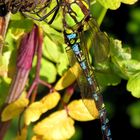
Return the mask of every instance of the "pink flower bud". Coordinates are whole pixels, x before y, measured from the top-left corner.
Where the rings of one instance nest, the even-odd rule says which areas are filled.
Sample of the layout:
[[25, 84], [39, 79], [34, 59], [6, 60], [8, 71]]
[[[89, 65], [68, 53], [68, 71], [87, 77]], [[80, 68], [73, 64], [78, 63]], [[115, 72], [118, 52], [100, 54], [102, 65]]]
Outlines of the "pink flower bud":
[[17, 59], [17, 69], [20, 68], [24, 69], [26, 70], [31, 69], [32, 65], [33, 58], [37, 44], [38, 43], [37, 38], [38, 34], [37, 29], [35, 26], [34, 28], [31, 32], [27, 34], [22, 38], [21, 43], [19, 47]]
[[7, 99], [7, 103], [10, 103], [18, 99], [25, 87], [26, 83], [30, 70], [32, 66], [32, 63], [36, 48], [38, 44], [39, 37], [38, 34], [38, 30], [37, 26], [34, 26], [34, 27], [31, 32], [30, 32], [23, 36], [23, 37], [20, 44], [17, 55], [17, 64], [16, 73], [12, 81], [11, 86], [9, 91], [9, 95]]

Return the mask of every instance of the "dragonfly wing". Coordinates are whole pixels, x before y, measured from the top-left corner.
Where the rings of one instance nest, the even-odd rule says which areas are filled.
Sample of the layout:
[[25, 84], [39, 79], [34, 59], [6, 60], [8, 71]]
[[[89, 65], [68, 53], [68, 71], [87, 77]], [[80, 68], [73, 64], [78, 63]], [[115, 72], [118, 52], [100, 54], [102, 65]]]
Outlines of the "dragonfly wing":
[[108, 59], [110, 55], [110, 49], [109, 44], [110, 46], [109, 38], [106, 33], [100, 31], [99, 27], [96, 21], [95, 21], [92, 17], [90, 21], [89, 19], [88, 26], [89, 24], [89, 29], [87, 30], [88, 34], [87, 33], [88, 38], [92, 40], [90, 46], [91, 49], [93, 46], [94, 54], [94, 58], [97, 63], [100, 62], [102, 62]]
[[85, 74], [83, 74], [79, 76], [77, 80], [78, 82], [79, 88], [80, 86], [81, 95], [83, 102], [86, 107], [91, 115], [95, 118], [97, 118], [99, 114], [95, 113], [97, 112], [96, 104], [95, 106], [95, 101], [93, 97], [94, 92], [93, 91], [93, 87], [91, 87], [87, 81], [87, 80], [84, 75]]
[[[74, 68], [78, 69], [76, 71], [78, 71], [79, 75], [77, 76], [75, 73], [75, 71], [73, 68], [73, 72], [76, 77], [81, 93], [81, 96], [84, 104], [88, 110], [91, 115], [95, 118], [97, 118], [97, 108], [95, 107], [95, 103], [93, 97], [93, 86], [89, 85], [88, 80], [87, 82], [86, 76], [85, 76], [83, 71], [82, 68], [81, 68], [79, 63], [76, 62], [78, 62], [76, 58], [74, 53], [70, 47], [67, 47], [66, 50], [68, 58], [69, 58], [70, 66], [72, 66], [76, 64], [78, 65]], [[82, 46], [84, 45], [84, 42], [82, 41], [83, 43], [81, 44], [81, 48], [83, 52], [86, 57], [87, 60], [89, 60], [87, 48], [86, 50], [86, 47]], [[89, 61], [88, 62], [89, 64]]]

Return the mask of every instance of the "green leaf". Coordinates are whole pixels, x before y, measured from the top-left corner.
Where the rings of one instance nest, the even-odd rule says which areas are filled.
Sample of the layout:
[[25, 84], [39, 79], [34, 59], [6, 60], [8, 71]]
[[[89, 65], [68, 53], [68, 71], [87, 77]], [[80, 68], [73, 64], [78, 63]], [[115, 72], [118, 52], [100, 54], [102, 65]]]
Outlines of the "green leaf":
[[[48, 82], [48, 83], [52, 83], [55, 82], [57, 73], [56, 68], [56, 66], [54, 64], [43, 57], [42, 56], [41, 60], [40, 75], [41, 79]], [[37, 57], [35, 55], [33, 62], [33, 68], [31, 70], [30, 74], [32, 78], [34, 78], [36, 70]]]
[[139, 101], [137, 102], [132, 104], [128, 107], [127, 112], [130, 117], [130, 122], [132, 126], [136, 128], [140, 128], [140, 102]]
[[[11, 28], [9, 28], [6, 35], [5, 42], [6, 42], [6, 46], [4, 46], [4, 52], [5, 50], [7, 51], [7, 50], [10, 50], [10, 51], [12, 50], [15, 49], [15, 41], [14, 39], [11, 32]], [[6, 49], [8, 49], [6, 50]], [[5, 48], [6, 47], [6, 48]]]
[[132, 59], [133, 60], [129, 60], [123, 61], [124, 60], [120, 61], [117, 61], [116, 65], [118, 69], [119, 68], [121, 74], [119, 74], [123, 76], [122, 77], [126, 79], [131, 78], [131, 76], [135, 75], [136, 74], [140, 71], [140, 62]]
[[20, 14], [22, 13], [18, 12], [15, 14], [11, 14], [11, 15], [10, 19], [13, 20], [23, 20], [25, 18]]
[[32, 20], [30, 19], [25, 18], [22, 16], [21, 15], [18, 11], [16, 14], [12, 14], [11, 21], [11, 22], [9, 26], [9, 28], [16, 28], [14, 29], [18, 28], [23, 29], [27, 31], [30, 31], [33, 26], [33, 24], [34, 24]]
[[[12, 37], [12, 39], [17, 40], [26, 32], [28, 32], [32, 29], [33, 25], [33, 23], [31, 19], [24, 18], [18, 11], [16, 14], [12, 14], [10, 23], [9, 25], [10, 37]], [[11, 43], [10, 40], [9, 42]]]
[[115, 10], [119, 8], [121, 4], [121, 2], [127, 4], [133, 4], [139, 0], [98, 0], [99, 3], [107, 9]]
[[111, 62], [112, 60], [111, 66], [114, 72], [120, 76], [125, 79], [127, 79], [138, 72], [140, 69], [140, 65], [139, 61], [135, 60], [131, 58], [130, 48], [123, 48], [121, 42], [122, 41], [110, 39], [111, 45], [110, 44], [111, 56]]
[[15, 49], [11, 51], [11, 53], [8, 66], [8, 77], [13, 78], [14, 73], [15, 75], [16, 65], [16, 60], [17, 54], [17, 50], [15, 47]]
[[101, 15], [103, 9], [105, 9], [100, 3], [96, 1], [97, 2], [93, 2], [93, 5], [91, 2], [91, 8], [90, 6], [91, 12], [92, 14], [95, 19], [98, 19]]
[[41, 27], [42, 27], [43, 30], [46, 35], [52, 40], [54, 40], [52, 41], [56, 43], [59, 44], [57, 43], [63, 44], [64, 42], [63, 36], [63, 32], [60, 32], [56, 30], [49, 25], [44, 22], [34, 22], [36, 23]]
[[12, 80], [6, 77], [4, 78], [0, 77], [0, 107], [1, 107], [5, 100], [8, 94], [9, 86], [11, 81]]
[[140, 72], [130, 77], [130, 79], [128, 81], [127, 86], [127, 90], [131, 92], [131, 94], [135, 97], [140, 98]]
[[48, 36], [45, 36], [44, 39], [43, 50], [43, 54], [44, 56], [52, 61], [57, 63], [60, 57], [63, 52], [63, 50], [62, 46], [57, 46], [57, 44], [51, 40]]
[[139, 1], [137, 0], [120, 0], [123, 2], [121, 3], [129, 4], [133, 4]]
[[102, 63], [97, 63], [95, 66], [95, 74], [98, 82], [101, 87], [104, 87], [112, 85], [116, 85], [120, 83], [121, 79], [117, 74], [117, 72], [115, 73], [112, 68], [111, 65], [110, 61], [106, 61]]
[[[13, 20], [11, 20], [9, 27], [11, 31], [12, 37], [16, 40], [20, 38], [24, 33], [24, 32], [28, 32], [32, 29], [33, 25], [33, 24], [32, 20], [29, 19], [25, 19], [21, 17], [22, 18], [21, 20], [19, 16], [17, 15], [19, 14], [16, 15], [15, 13], [13, 16]], [[16, 16], [17, 17], [19, 17], [19, 20], [18, 18], [16, 20]]]
[[[62, 8], [60, 8], [58, 13], [57, 14], [56, 18], [55, 19], [51, 25], [51, 27], [55, 28], [53, 29], [62, 30], [63, 29], [62, 18], [62, 13], [63, 15]], [[59, 23], [59, 24], [58, 25], [58, 23]]]
[[65, 52], [64, 51], [65, 44], [64, 46], [59, 44], [61, 46], [56, 46], [58, 45], [54, 42], [49, 37], [45, 36], [44, 39], [43, 51], [43, 55], [50, 60], [56, 63], [57, 69], [58, 74], [61, 75], [66, 71], [68, 64], [69, 63]]
[[113, 74], [113, 70], [111, 74], [111, 72], [109, 73], [104, 73], [96, 72], [96, 74], [97, 80], [100, 86], [103, 87], [109, 86], [113, 85], [113, 86], [117, 85], [121, 82], [121, 78], [114, 73]]
[[140, 57], [139, 53], [140, 51], [140, 47], [134, 47], [136, 48], [132, 48], [132, 55], [133, 59], [135, 59], [140, 62]]
[[123, 48], [122, 43], [121, 41], [116, 39], [110, 38], [110, 50], [111, 56], [117, 58], [121, 60], [130, 60], [131, 58], [131, 52], [130, 48]]
[[121, 5], [120, 0], [98, 0], [99, 3], [107, 9], [115, 10], [120, 7], [120, 3]]
[[64, 54], [60, 54], [62, 55], [60, 56], [58, 61], [57, 64], [57, 70], [58, 74], [62, 76], [67, 69], [67, 68], [69, 64], [69, 62], [65, 53], [62, 53]]
[[40, 75], [42, 80], [44, 80], [50, 83], [51, 83], [55, 82], [57, 73], [55, 65], [49, 61], [43, 58], [42, 57], [41, 64]]

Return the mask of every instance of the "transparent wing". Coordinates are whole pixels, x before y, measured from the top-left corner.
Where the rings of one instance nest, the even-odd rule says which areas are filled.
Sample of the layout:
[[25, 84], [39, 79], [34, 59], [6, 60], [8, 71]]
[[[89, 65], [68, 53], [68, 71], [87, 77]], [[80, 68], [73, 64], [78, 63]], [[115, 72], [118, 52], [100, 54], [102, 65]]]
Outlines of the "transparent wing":
[[91, 18], [88, 23], [88, 25], [89, 29], [85, 32], [87, 32], [86, 34], [87, 38], [91, 40], [91, 43], [89, 44], [90, 46], [88, 47], [93, 48], [94, 54], [94, 58], [96, 62], [96, 63], [101, 62], [102, 62], [108, 59], [110, 55], [109, 38], [106, 33], [100, 31], [99, 27], [96, 21], [92, 18]]
[[[95, 117], [94, 114], [94, 108], [93, 106], [95, 102], [96, 104], [96, 106], [99, 111], [103, 108], [104, 108], [104, 105], [102, 96], [100, 92], [99, 86], [96, 80], [96, 79], [92, 65], [90, 64], [88, 50], [87, 50], [90, 46], [94, 46], [95, 52], [95, 59], [99, 61], [104, 60], [107, 58], [108, 58], [109, 50], [109, 42], [107, 37], [104, 33], [100, 31], [98, 26], [95, 20], [93, 19], [91, 19], [87, 25], [90, 28], [85, 32], [83, 32], [79, 33], [80, 41], [81, 39], [80, 45], [82, 52], [85, 57], [86, 65], [87, 65], [85, 70], [81, 70], [83, 69], [79, 66], [80, 68], [81, 74], [78, 78], [78, 83], [81, 91], [81, 95], [83, 99], [83, 101], [85, 105], [91, 114], [91, 115]], [[96, 40], [99, 38], [96, 37], [99, 36], [100, 40]], [[95, 41], [96, 41], [96, 45], [95, 46]], [[101, 42], [101, 46], [100, 44]]]
[[[91, 85], [90, 87], [85, 76], [82, 69], [79, 64], [76, 66], [78, 67], [76, 67], [79, 72], [78, 78], [76, 75], [74, 71], [76, 70], [73, 70], [74, 75], [75, 74], [78, 84], [79, 87], [81, 92], [81, 95], [83, 102], [90, 113], [94, 118], [97, 118], [97, 116], [95, 116], [94, 112], [96, 112], [95, 104], [94, 100], [92, 96], [93, 88]], [[69, 48], [69, 50], [67, 47], [66, 51], [69, 59], [70, 65], [71, 66], [75, 65], [77, 63], [78, 63], [78, 62], [72, 50], [72, 49]]]

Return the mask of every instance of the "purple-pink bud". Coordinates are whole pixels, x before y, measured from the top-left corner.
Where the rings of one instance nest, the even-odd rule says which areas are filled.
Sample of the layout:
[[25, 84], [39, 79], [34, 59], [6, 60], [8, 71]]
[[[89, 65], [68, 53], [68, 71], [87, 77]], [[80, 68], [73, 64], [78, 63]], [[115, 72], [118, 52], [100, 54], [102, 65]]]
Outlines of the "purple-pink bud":
[[17, 59], [17, 69], [19, 69], [19, 68], [28, 70], [31, 69], [32, 65], [33, 58], [35, 51], [38, 41], [37, 36], [38, 38], [38, 32], [36, 26], [35, 26], [32, 31], [24, 36], [21, 41], [18, 52]]
[[34, 26], [34, 27], [31, 32], [30, 32], [23, 36], [22, 40], [21, 41], [18, 51], [17, 60], [17, 67], [15, 75], [12, 81], [11, 86], [9, 91], [9, 95], [6, 102], [9, 103], [13, 102], [14, 101], [19, 98], [19, 97], [24, 89], [30, 70], [32, 66], [32, 63], [35, 52], [37, 50], [39, 38], [38, 34], [38, 30], [37, 26]]

